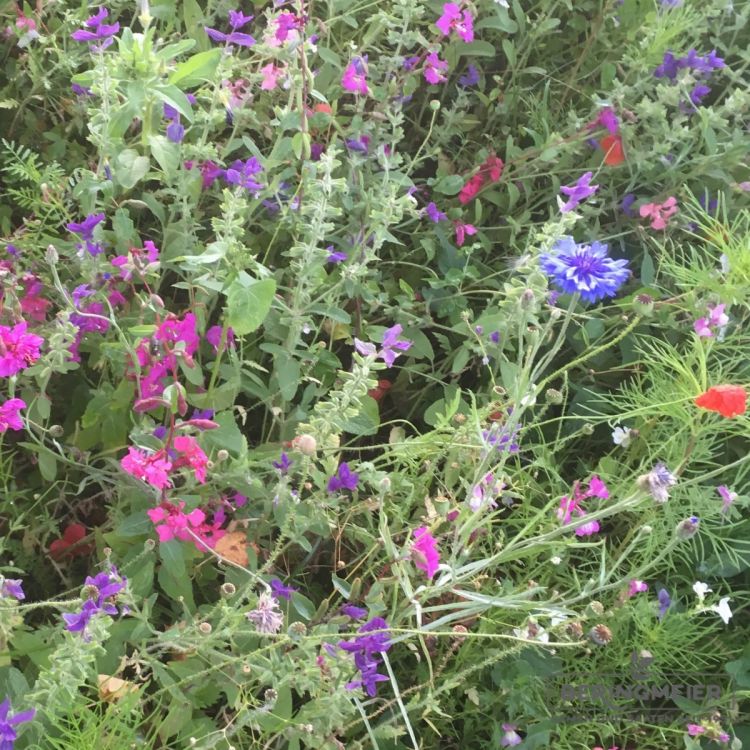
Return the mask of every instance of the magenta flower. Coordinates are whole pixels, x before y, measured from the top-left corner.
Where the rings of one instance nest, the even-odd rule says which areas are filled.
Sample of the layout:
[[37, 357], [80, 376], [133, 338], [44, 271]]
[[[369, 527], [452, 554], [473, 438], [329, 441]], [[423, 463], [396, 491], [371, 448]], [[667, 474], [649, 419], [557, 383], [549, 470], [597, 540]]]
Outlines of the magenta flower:
[[359, 475], [351, 471], [347, 462], [342, 462], [337, 469], [337, 473], [330, 477], [327, 486], [328, 493], [334, 493], [344, 489], [352, 491], [356, 490], [358, 485]]
[[71, 38], [80, 42], [101, 42], [96, 48], [102, 50], [112, 44], [114, 35], [119, 31], [120, 27], [119, 23], [111, 24], [104, 24], [103, 21], [109, 16], [108, 11], [104, 8], [100, 8], [96, 15], [92, 16], [84, 22], [85, 26], [93, 31], [79, 30], [71, 34]]
[[285, 74], [284, 68], [278, 67], [273, 63], [269, 63], [261, 68], [261, 73], [263, 77], [261, 84], [261, 90], [274, 90], [278, 84], [278, 79]]
[[717, 491], [722, 500], [722, 507], [721, 512], [723, 514], [727, 513], [738, 496], [736, 492], [731, 491], [726, 485], [717, 486]]
[[[583, 490], [579, 482], [574, 483], [572, 497], [565, 496], [561, 498], [557, 512], [557, 516], [564, 526], [573, 522], [573, 515], [581, 519], [587, 515], [581, 504], [584, 500], [594, 497], [605, 499], [609, 499], [609, 492], [605, 484], [598, 476], [593, 475], [586, 490]], [[600, 527], [599, 522], [594, 520], [581, 523], [575, 522], [575, 535], [580, 536], [589, 536], [599, 531]]]
[[120, 464], [124, 471], [158, 489], [163, 489], [171, 485], [169, 473], [172, 468], [172, 463], [164, 458], [162, 451], [151, 454], [141, 451], [131, 445], [128, 449], [128, 455], [122, 458]]
[[676, 198], [672, 197], [667, 198], [662, 204], [654, 203], [645, 204], [640, 207], [639, 212], [641, 217], [650, 219], [650, 225], [652, 229], [659, 230], [664, 230], [667, 226], [670, 217], [678, 211]]
[[[205, 336], [206, 340], [214, 349], [217, 353], [220, 346], [223, 327], [218, 325], [209, 328], [206, 332]], [[226, 332], [225, 345], [231, 348], [234, 348], [235, 339], [234, 332], [231, 327], [227, 327]]]
[[458, 220], [454, 220], [454, 228], [456, 240], [456, 245], [461, 248], [465, 242], [466, 236], [471, 236], [476, 235], [477, 229], [474, 225]]
[[196, 316], [192, 313], [187, 313], [181, 321], [177, 316], [171, 315], [161, 323], [153, 337], [156, 341], [166, 344], [174, 345], [174, 349], [179, 349], [188, 359], [196, 352], [200, 344], [200, 338], [196, 329]]
[[229, 22], [232, 29], [231, 33], [225, 33], [209, 27], [204, 27], [204, 30], [211, 39], [218, 42], [224, 42], [229, 45], [234, 44], [238, 46], [250, 47], [254, 45], [256, 41], [251, 35], [237, 31], [252, 20], [253, 16], [246, 16], [240, 11], [229, 11]]
[[581, 201], [595, 194], [599, 187], [598, 185], [589, 185], [593, 175], [593, 172], [587, 172], [580, 177], [574, 185], [570, 186], [562, 186], [561, 191], [564, 195], [568, 196], [568, 200], [560, 208], [561, 213], [566, 213], [576, 208]]
[[40, 357], [40, 348], [44, 341], [40, 336], [26, 332], [27, 324], [24, 320], [10, 328], [6, 326], [0, 325], [0, 377], [9, 377], [27, 368]]
[[642, 581], [634, 579], [629, 582], [628, 589], [628, 597], [632, 597], [639, 593], [646, 592], [648, 589], [648, 584]]
[[436, 25], [441, 32], [443, 36], [448, 36], [454, 31], [463, 41], [469, 43], [474, 40], [473, 23], [473, 17], [467, 9], [462, 11], [458, 4], [454, 3], [445, 3], [443, 6], [443, 12], [440, 18], [436, 21]]
[[20, 416], [20, 410], [26, 408], [26, 404], [22, 399], [14, 398], [5, 401], [0, 407], [0, 433], [4, 433], [9, 429], [16, 431], [23, 429], [23, 423]]
[[428, 579], [432, 579], [438, 568], [439, 562], [439, 553], [436, 540], [426, 527], [420, 527], [414, 530], [414, 541], [411, 548], [412, 558], [416, 567], [426, 573]]
[[729, 323], [729, 318], [724, 312], [726, 305], [722, 303], [710, 307], [708, 317], [701, 317], [694, 322], [694, 329], [698, 336], [710, 338], [714, 335], [713, 328], [723, 329]]
[[196, 439], [190, 436], [179, 436], [174, 439], [173, 444], [174, 448], [180, 455], [178, 459], [174, 461], [174, 468], [178, 468], [185, 465], [189, 466], [193, 469], [196, 480], [201, 483], [205, 483], [208, 458], [197, 442]]
[[344, 70], [342, 77], [341, 82], [343, 88], [348, 91], [366, 96], [370, 94], [366, 78], [367, 73], [366, 64], [366, 59], [359, 57], [354, 57]]
[[192, 529], [196, 534], [206, 519], [206, 515], [199, 507], [188, 513], [184, 513], [185, 501], [180, 501], [175, 505], [166, 501], [161, 503], [158, 507], [147, 510], [147, 515], [154, 524], [160, 542], [166, 542], [176, 538], [182, 541], [193, 540], [188, 529]]
[[430, 202], [425, 208], [424, 211], [425, 215], [434, 223], [438, 223], [443, 220], [447, 219], [447, 216], [444, 212], [440, 211], [434, 202]]
[[425, 62], [424, 76], [428, 83], [435, 85], [446, 81], [447, 79], [443, 73], [448, 69], [448, 62], [439, 59], [438, 53], [434, 52], [428, 55]]

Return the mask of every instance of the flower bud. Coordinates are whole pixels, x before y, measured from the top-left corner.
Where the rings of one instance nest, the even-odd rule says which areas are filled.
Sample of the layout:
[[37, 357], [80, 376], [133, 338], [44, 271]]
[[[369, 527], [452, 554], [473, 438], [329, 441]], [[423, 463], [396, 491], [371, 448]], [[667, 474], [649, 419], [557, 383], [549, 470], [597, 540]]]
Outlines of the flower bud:
[[54, 245], [50, 244], [47, 249], [45, 256], [46, 260], [49, 265], [55, 265], [59, 260], [59, 255]]
[[210, 623], [206, 622], [201, 622], [198, 628], [201, 633], [205, 635], [209, 635], [212, 631], [212, 627]]
[[228, 459], [229, 455], [228, 451], [225, 449], [220, 449], [217, 453], [216, 458], [217, 462], [222, 462]]
[[545, 393], [545, 398], [547, 403], [552, 404], [558, 405], [563, 402], [563, 394], [559, 391], [552, 388], [548, 388]]
[[685, 539], [690, 539], [698, 533], [699, 527], [699, 518], [696, 516], [692, 516], [680, 522], [675, 529], [675, 533], [678, 538]]
[[64, 428], [60, 425], [55, 424], [49, 427], [49, 433], [50, 437], [54, 438], [58, 438], [64, 435]]
[[293, 622], [289, 627], [287, 632], [290, 637], [294, 639], [299, 639], [307, 634], [307, 628], [304, 623], [300, 622]]
[[435, 112], [439, 111], [441, 107], [441, 103], [440, 101], [436, 99], [432, 99], [430, 102], [430, 109]]
[[317, 449], [317, 440], [311, 435], [307, 434], [303, 434], [296, 437], [293, 441], [293, 447], [300, 451], [303, 455], [310, 456], [315, 456]]
[[641, 294], [636, 296], [633, 302], [633, 308], [636, 313], [647, 318], [653, 314], [654, 306], [654, 300], [649, 294]]

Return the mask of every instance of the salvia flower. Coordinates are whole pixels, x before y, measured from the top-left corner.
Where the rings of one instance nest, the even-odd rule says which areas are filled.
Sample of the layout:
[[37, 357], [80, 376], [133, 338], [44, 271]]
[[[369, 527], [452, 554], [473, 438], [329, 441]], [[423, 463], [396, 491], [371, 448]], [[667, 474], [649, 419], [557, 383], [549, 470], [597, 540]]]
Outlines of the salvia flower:
[[20, 415], [20, 410], [26, 408], [26, 404], [22, 399], [14, 398], [5, 401], [0, 407], [0, 433], [3, 433], [9, 429], [16, 431], [23, 429], [23, 422]]
[[540, 257], [541, 268], [551, 279], [553, 283], [565, 293], [569, 294], [578, 293], [584, 301], [594, 303], [606, 297], [613, 297], [628, 278], [627, 260], [623, 259], [616, 260], [608, 257], [608, 245], [594, 241], [590, 244], [576, 244], [572, 237], [566, 236], [555, 242], [550, 253], [543, 253]]
[[351, 470], [346, 462], [342, 462], [339, 466], [336, 473], [329, 480], [327, 484], [327, 492], [334, 493], [343, 489], [347, 489], [353, 491], [357, 489], [359, 475]]
[[272, 466], [278, 471], [281, 476], [285, 476], [287, 475], [292, 464], [292, 462], [286, 453], [282, 451], [279, 461], [273, 461]]
[[40, 358], [40, 348], [44, 341], [41, 337], [31, 333], [27, 333], [27, 324], [24, 320], [12, 327], [0, 325], [0, 377], [10, 377], [25, 369]]
[[665, 230], [671, 217], [678, 211], [676, 198], [671, 196], [662, 203], [650, 203], [642, 205], [639, 210], [640, 217], [649, 219], [651, 228], [657, 230]]
[[[94, 229], [105, 220], [105, 213], [99, 213], [97, 214], [90, 214], [81, 222], [70, 222], [66, 225], [66, 229], [71, 233], [80, 235], [85, 244], [85, 249], [93, 256], [99, 255], [104, 249], [101, 243], [94, 241]], [[84, 244], [75, 245], [79, 251], [83, 250]]]
[[11, 597], [20, 601], [25, 599], [25, 594], [22, 587], [23, 582], [19, 579], [7, 579], [0, 576], [0, 598], [6, 598]]
[[340, 608], [341, 613], [348, 617], [355, 620], [359, 620], [364, 619], [367, 615], [368, 611], [366, 609], [355, 606], [355, 605], [348, 604], [344, 605]]
[[10, 714], [11, 705], [10, 700], [7, 696], [4, 701], [0, 704], [0, 750], [13, 750], [14, 745], [17, 738], [16, 728], [19, 724], [27, 722], [32, 720], [36, 713], [36, 709], [30, 709], [26, 711]]
[[286, 586], [279, 578], [272, 578], [269, 582], [273, 595], [278, 599], [282, 598], [288, 601], [291, 599], [292, 594], [299, 590], [292, 586]]
[[204, 27], [206, 34], [213, 40], [219, 42], [223, 42], [229, 45], [233, 44], [238, 46], [249, 47], [254, 45], [256, 41], [251, 35], [237, 31], [249, 23], [253, 18], [253, 16], [246, 16], [240, 11], [229, 11], [229, 21], [232, 31], [229, 33], [225, 33], [213, 28], [208, 27]]
[[367, 77], [366, 59], [359, 57], [354, 57], [344, 70], [341, 81], [342, 87], [348, 91], [365, 96], [369, 95], [370, 91], [367, 82]]
[[412, 558], [416, 567], [426, 573], [428, 579], [432, 579], [438, 568], [440, 555], [438, 549], [436, 540], [426, 527], [420, 527], [414, 530], [414, 541], [411, 548]]
[[663, 462], [658, 462], [649, 473], [639, 477], [638, 482], [639, 486], [650, 494], [657, 503], [663, 504], [669, 499], [669, 489], [677, 483], [676, 478]]
[[722, 329], [727, 325], [729, 318], [724, 312], [726, 305], [722, 303], [714, 305], [710, 307], [708, 316], [699, 318], [694, 321], [694, 329], [698, 336], [709, 338], [714, 336], [714, 328]]
[[464, 244], [467, 236], [471, 236], [476, 235], [477, 229], [473, 224], [467, 223], [460, 220], [454, 220], [454, 228], [456, 241], [456, 245], [461, 248]]
[[258, 159], [254, 156], [249, 158], [245, 161], [239, 160], [234, 161], [224, 172], [224, 178], [227, 183], [244, 188], [252, 193], [258, 193], [264, 187], [255, 180], [255, 176], [264, 170]]
[[465, 88], [474, 86], [480, 82], [480, 74], [478, 69], [474, 65], [470, 64], [467, 67], [465, 74], [459, 77], [459, 85]]
[[665, 589], [661, 588], [657, 593], [658, 607], [658, 615], [660, 620], [663, 619], [667, 611], [671, 605], [671, 598], [669, 594]]
[[746, 401], [747, 395], [744, 387], [728, 384], [726, 385], [713, 386], [693, 400], [695, 405], [701, 408], [716, 412], [727, 418], [731, 418], [743, 414], [746, 410]]
[[118, 614], [118, 610], [113, 601], [114, 597], [125, 588], [127, 579], [121, 576], [115, 567], [111, 566], [109, 571], [100, 573], [93, 577], [86, 577], [82, 592], [83, 604], [78, 612], [61, 614], [69, 632], [80, 633], [84, 640], [89, 640], [88, 627], [91, 620], [95, 615], [104, 614], [113, 616]]
[[459, 5], [455, 3], [445, 3], [443, 6], [443, 12], [440, 18], [436, 22], [436, 26], [441, 32], [443, 36], [448, 36], [454, 31], [463, 41], [469, 43], [474, 40], [473, 23], [473, 18], [469, 10], [461, 10]]
[[377, 689], [377, 683], [389, 679], [378, 673], [380, 662], [378, 654], [388, 651], [391, 645], [386, 621], [380, 617], [374, 617], [358, 629], [358, 637], [351, 641], [340, 641], [338, 645], [343, 650], [353, 654], [355, 665], [360, 674], [359, 679], [353, 680], [346, 684], [347, 690], [353, 690], [362, 686], [370, 697], [375, 697]]
[[577, 181], [573, 186], [561, 186], [561, 192], [568, 197], [568, 200], [560, 206], [561, 213], [566, 213], [575, 209], [582, 201], [596, 193], [600, 186], [590, 184], [593, 174], [592, 172], [585, 172]]
[[430, 202], [425, 208], [424, 211], [425, 215], [434, 223], [438, 223], [443, 220], [447, 219], [447, 216], [444, 212], [440, 211], [434, 202]]
[[284, 616], [279, 607], [278, 600], [272, 595], [266, 592], [262, 592], [259, 596], [255, 609], [246, 613], [247, 619], [255, 625], [257, 632], [272, 635], [278, 633], [283, 625], [284, 620]]
[[85, 21], [84, 25], [91, 30], [81, 29], [70, 35], [73, 40], [81, 42], [99, 42], [99, 45], [92, 45], [93, 48], [102, 50], [112, 44], [114, 35], [119, 31], [120, 27], [119, 23], [109, 24], [103, 23], [110, 13], [104, 8], [100, 8], [96, 14]]

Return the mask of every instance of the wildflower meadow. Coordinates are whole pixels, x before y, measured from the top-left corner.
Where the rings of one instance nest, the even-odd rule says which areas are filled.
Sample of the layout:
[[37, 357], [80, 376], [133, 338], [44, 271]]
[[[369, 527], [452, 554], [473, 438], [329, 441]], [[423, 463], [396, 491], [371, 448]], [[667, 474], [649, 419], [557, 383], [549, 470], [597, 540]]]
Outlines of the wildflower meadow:
[[739, 750], [750, 746], [750, 335], [750, 2], [736, 0], [116, 0], [94, 5], [66, 0], [10, 0], [0, 8], [0, 750], [490, 750]]

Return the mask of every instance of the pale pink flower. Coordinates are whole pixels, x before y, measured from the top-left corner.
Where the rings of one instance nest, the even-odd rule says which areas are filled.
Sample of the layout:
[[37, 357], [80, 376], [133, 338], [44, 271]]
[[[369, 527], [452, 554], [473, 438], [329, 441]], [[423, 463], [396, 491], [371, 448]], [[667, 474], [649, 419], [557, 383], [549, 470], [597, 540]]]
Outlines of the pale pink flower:
[[628, 589], [628, 597], [632, 597], [639, 593], [646, 592], [648, 589], [648, 584], [642, 581], [634, 579], [629, 582]]
[[702, 317], [694, 321], [694, 330], [699, 337], [713, 337], [714, 333], [713, 328], [723, 329], [728, 323], [730, 318], [724, 312], [726, 305], [722, 303], [710, 307], [708, 317]]
[[651, 227], [656, 230], [664, 230], [668, 223], [669, 218], [678, 211], [676, 197], [669, 197], [662, 204], [652, 203], [642, 205], [639, 210], [641, 218], [649, 218]]
[[275, 66], [274, 63], [269, 63], [261, 68], [261, 72], [263, 75], [263, 79], [261, 83], [261, 90], [274, 90], [278, 84], [278, 79], [284, 75], [284, 68]]

